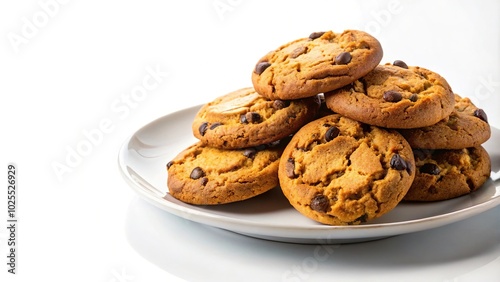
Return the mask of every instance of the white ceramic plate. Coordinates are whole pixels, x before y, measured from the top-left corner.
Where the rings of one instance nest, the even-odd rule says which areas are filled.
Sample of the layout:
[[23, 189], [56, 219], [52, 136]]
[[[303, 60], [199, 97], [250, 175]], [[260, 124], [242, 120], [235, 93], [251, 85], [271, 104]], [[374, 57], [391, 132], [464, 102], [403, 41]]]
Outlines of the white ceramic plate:
[[[175, 215], [200, 223], [254, 237], [285, 242], [327, 244], [349, 243], [366, 241], [439, 227], [479, 214], [500, 204], [500, 181], [493, 181], [498, 177], [494, 173], [481, 189], [469, 195], [446, 201], [431, 203], [400, 203], [394, 210], [375, 220], [356, 226], [328, 226], [317, 223], [298, 213], [281, 193], [279, 187], [252, 199], [240, 202], [217, 206], [193, 206], [179, 201], [168, 194], [166, 164], [181, 151], [196, 141], [191, 132], [191, 123], [200, 106], [196, 106], [160, 118], [141, 128], [126, 141], [119, 153], [119, 168], [126, 180], [138, 195], [153, 204]], [[492, 137], [484, 146], [489, 152], [492, 162], [492, 170], [500, 175], [500, 148], [493, 143], [500, 141], [500, 130], [492, 127]]]

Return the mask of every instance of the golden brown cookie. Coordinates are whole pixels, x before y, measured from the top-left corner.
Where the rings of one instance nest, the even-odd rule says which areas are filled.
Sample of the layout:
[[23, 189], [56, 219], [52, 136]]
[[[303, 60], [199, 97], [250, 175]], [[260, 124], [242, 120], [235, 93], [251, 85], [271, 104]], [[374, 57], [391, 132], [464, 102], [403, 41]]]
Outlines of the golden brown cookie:
[[279, 168], [279, 181], [284, 194], [294, 208], [304, 215], [316, 221], [331, 225], [339, 225], [358, 224], [379, 217], [393, 209], [402, 199], [411, 185], [415, 172], [415, 167], [413, 153], [408, 143], [398, 132], [364, 124], [338, 114], [333, 114], [313, 121], [301, 128], [291, 139], [281, 157]]
[[245, 200], [263, 193], [279, 185], [277, 172], [280, 157], [286, 142], [275, 142], [269, 145], [237, 150], [224, 150], [206, 146], [202, 142], [197, 142], [181, 152], [171, 161], [167, 163], [168, 179], [167, 183], [170, 195], [177, 199], [187, 203], [199, 205], [215, 205]]
[[366, 32], [355, 30], [347, 30], [341, 33], [336, 33], [332, 31], [312, 33], [308, 38], [301, 38], [283, 45], [277, 49], [268, 53], [258, 61], [252, 73], [252, 79], [253, 85], [257, 92], [270, 99], [281, 99], [288, 100], [309, 97], [344, 86], [363, 76], [379, 64], [383, 55], [383, 50], [378, 40]]
[[413, 148], [428, 149], [459, 149], [479, 146], [488, 140], [491, 135], [491, 130], [487, 120], [487, 116], [484, 110], [478, 108], [473, 104], [469, 98], [463, 98], [455, 93], [455, 104], [453, 112], [447, 117], [435, 124], [427, 127], [411, 129], [401, 129], [399, 131], [407, 140]]
[[389, 128], [415, 128], [433, 125], [452, 113], [454, 106], [454, 95], [446, 80], [438, 74], [429, 70], [419, 67], [407, 67], [402, 61], [397, 61], [396, 65], [387, 64], [378, 66], [371, 72], [347, 86], [331, 92], [325, 93], [326, 104], [333, 111], [359, 121], [373, 125]]
[[270, 100], [256, 93], [253, 88], [243, 88], [220, 97], [211, 102], [204, 105], [197, 113], [192, 124], [192, 129], [194, 136], [205, 144], [209, 146], [225, 149], [235, 149], [256, 146], [273, 142], [282, 139], [295, 132], [303, 125], [315, 118], [320, 102], [318, 97], [314, 97], [290, 101], [278, 100]]
[[414, 154], [416, 165], [416, 173], [414, 181], [411, 187], [404, 198], [405, 201], [437, 201], [450, 199], [465, 195], [477, 190], [484, 184], [489, 177], [491, 172], [491, 164], [489, 156], [486, 150], [481, 146], [455, 150], [421, 150], [415, 149]]

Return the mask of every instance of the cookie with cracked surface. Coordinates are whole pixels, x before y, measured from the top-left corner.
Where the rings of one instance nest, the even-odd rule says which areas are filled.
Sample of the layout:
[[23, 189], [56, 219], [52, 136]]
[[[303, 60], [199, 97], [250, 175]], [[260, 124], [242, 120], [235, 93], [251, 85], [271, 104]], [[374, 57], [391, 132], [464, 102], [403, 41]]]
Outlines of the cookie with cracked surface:
[[416, 173], [414, 181], [404, 198], [405, 201], [421, 201], [425, 202], [447, 200], [469, 194], [477, 190], [486, 182], [490, 175], [491, 171], [491, 162], [487, 151], [481, 146], [474, 147], [455, 150], [426, 150], [415, 149], [414, 154], [416, 165]]
[[288, 100], [308, 97], [339, 88], [350, 83], [366, 74], [380, 63], [383, 55], [383, 51], [379, 41], [368, 33], [356, 30], [347, 30], [341, 33], [336, 33], [332, 31], [320, 32], [314, 32], [307, 38], [301, 38], [285, 44], [263, 56], [256, 65], [252, 73], [252, 83], [257, 92], [271, 99], [281, 99]]
[[448, 83], [443, 77], [436, 73], [420, 67], [406, 66], [405, 62], [397, 61], [393, 64], [379, 65], [371, 72], [347, 86], [340, 89], [325, 93], [325, 99], [328, 107], [333, 111], [362, 122], [386, 128], [418, 128], [433, 125], [452, 113], [454, 106], [454, 95]]
[[188, 203], [198, 205], [216, 205], [245, 200], [261, 194], [279, 185], [277, 172], [279, 164], [279, 160], [286, 143], [285, 141], [278, 141], [271, 144], [236, 150], [226, 150], [210, 147], [198, 142], [185, 149], [166, 165], [168, 174], [167, 184], [170, 195], [179, 200]]
[[256, 146], [279, 140], [297, 131], [301, 126], [315, 118], [320, 105], [319, 97], [313, 97], [291, 101], [279, 100], [270, 100], [257, 93], [252, 87], [240, 89], [222, 96], [204, 105], [197, 113], [192, 124], [192, 131], [195, 137], [207, 145], [223, 149], [235, 149]]
[[321, 223], [331, 225], [354, 225], [377, 218], [390, 211], [401, 201], [411, 185], [415, 174], [415, 165], [412, 151], [408, 143], [397, 131], [364, 124], [338, 114], [334, 114], [309, 122], [296, 133], [286, 147], [280, 161], [278, 174], [281, 188], [292, 206], [302, 214]]
[[484, 110], [476, 107], [469, 98], [463, 97], [455, 93], [455, 104], [453, 112], [447, 117], [435, 124], [427, 127], [411, 129], [401, 129], [399, 131], [407, 140], [413, 148], [428, 149], [459, 149], [479, 146], [488, 140], [491, 135], [491, 129], [488, 123], [487, 116]]

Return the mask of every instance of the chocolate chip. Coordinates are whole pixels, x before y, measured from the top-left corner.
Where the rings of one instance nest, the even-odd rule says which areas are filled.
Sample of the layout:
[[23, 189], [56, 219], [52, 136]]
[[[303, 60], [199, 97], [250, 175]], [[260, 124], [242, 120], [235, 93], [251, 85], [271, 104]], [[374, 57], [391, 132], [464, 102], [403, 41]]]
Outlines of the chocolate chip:
[[208, 122], [205, 122], [201, 124], [199, 128], [199, 133], [202, 135], [200, 136], [204, 136], [207, 130], [208, 126]]
[[202, 177], [200, 181], [202, 186], [205, 186], [208, 182], [208, 178], [206, 177]]
[[406, 162], [400, 155], [396, 153], [396, 154], [393, 155], [390, 161], [390, 164], [391, 168], [398, 170], [405, 170], [408, 168], [408, 164]]
[[411, 96], [409, 98], [410, 101], [415, 102], [418, 100], [418, 95], [416, 94], [411, 94]]
[[401, 100], [402, 98], [402, 94], [398, 92], [393, 90], [389, 90], [389, 91], [384, 92], [383, 97], [384, 100], [388, 102], [397, 102]]
[[436, 164], [430, 163], [426, 163], [420, 167], [420, 172], [423, 173], [434, 175], [438, 175], [440, 173], [440, 169]]
[[413, 172], [413, 164], [409, 162], [405, 161], [407, 166], [406, 170], [409, 175], [410, 173], [410, 176]]
[[263, 73], [271, 64], [269, 62], [263, 61], [265, 62], [260, 62], [256, 65], [255, 69], [255, 73], [259, 75]]
[[423, 160], [425, 159], [431, 154], [429, 150], [423, 149], [413, 149], [413, 152], [415, 160]]
[[348, 52], [343, 52], [338, 55], [337, 55], [335, 59], [335, 63], [339, 65], [343, 65], [347, 64], [351, 61], [352, 57], [350, 53]]
[[313, 40], [322, 36], [325, 32], [314, 32], [309, 35], [309, 39]]
[[203, 170], [199, 167], [195, 167], [192, 171], [190, 175], [190, 178], [193, 179], [198, 179], [204, 176], [205, 176], [205, 174]]
[[399, 60], [395, 60], [393, 63], [394, 66], [396, 66], [406, 69], [408, 69], [408, 65], [403, 61]]
[[328, 142], [332, 140], [338, 136], [340, 132], [340, 131], [336, 126], [332, 126], [326, 131], [325, 136], [325, 140]]
[[311, 199], [310, 205], [311, 209], [312, 209], [319, 212], [323, 212], [323, 213], [327, 212], [330, 205], [328, 198], [322, 194], [318, 194]]
[[221, 125], [223, 124], [220, 122], [216, 122], [212, 124], [209, 128], [211, 130], [212, 130]]
[[298, 176], [296, 175], [295, 174], [295, 165], [294, 160], [293, 158], [289, 158], [286, 163], [285, 167], [286, 175], [290, 178], [295, 178]]
[[166, 165], [167, 170], [168, 169], [173, 165], [173, 161], [169, 161]]
[[487, 115], [486, 114], [484, 110], [480, 109], [476, 109], [474, 112], [474, 116], [478, 117], [479, 118], [487, 123], [488, 123]]
[[243, 151], [243, 155], [248, 158], [254, 158], [257, 152], [257, 149], [253, 148], [248, 148]]
[[279, 100], [275, 100], [273, 103], [272, 107], [277, 110], [285, 108], [289, 106], [290, 104], [290, 102], [288, 101]]
[[259, 123], [261, 120], [261, 115], [255, 112], [249, 112], [245, 114], [246, 121], [250, 123]]

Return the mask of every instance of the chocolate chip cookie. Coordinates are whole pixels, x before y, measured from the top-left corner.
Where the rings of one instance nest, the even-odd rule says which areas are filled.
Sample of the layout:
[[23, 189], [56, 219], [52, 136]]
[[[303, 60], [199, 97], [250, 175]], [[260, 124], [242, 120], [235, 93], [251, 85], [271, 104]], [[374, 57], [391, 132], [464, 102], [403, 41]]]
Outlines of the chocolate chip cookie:
[[487, 116], [484, 110], [478, 108], [473, 104], [469, 98], [463, 98], [455, 93], [455, 104], [453, 112], [447, 117], [435, 124], [427, 127], [411, 129], [401, 129], [399, 131], [407, 140], [413, 148], [428, 149], [459, 149], [479, 146], [488, 140], [491, 135], [491, 130], [487, 120]]
[[454, 95], [448, 83], [443, 77], [436, 73], [420, 67], [408, 67], [403, 61], [396, 61], [394, 65], [389, 64], [377, 66], [373, 71], [349, 85], [340, 89], [325, 94], [327, 106], [335, 112], [365, 123], [388, 128], [415, 128], [429, 126], [434, 124], [450, 115], [454, 107]]
[[316, 221], [331, 225], [343, 225], [358, 224], [379, 217], [393, 209], [401, 201], [411, 185], [415, 174], [415, 165], [412, 151], [406, 140], [396, 131], [368, 125], [337, 114], [333, 114], [313, 121], [301, 128], [292, 138], [282, 155], [279, 166], [279, 181], [284, 194], [292, 206], [302, 214]]
[[179, 200], [188, 203], [198, 205], [215, 205], [245, 200], [263, 193], [279, 185], [277, 170], [278, 170], [280, 156], [287, 142], [278, 141], [268, 145], [237, 150], [224, 150], [206, 146], [200, 142], [192, 145], [181, 152], [171, 161], [167, 163], [168, 178], [167, 183], [170, 195]]
[[211, 102], [204, 105], [197, 113], [192, 124], [192, 131], [195, 137], [205, 144], [209, 146], [225, 149], [235, 149], [256, 146], [273, 142], [282, 139], [295, 132], [303, 125], [315, 118], [320, 105], [319, 97], [313, 97], [291, 101], [281, 100], [270, 100], [257, 93], [253, 88], [243, 88], [217, 98]]
[[415, 149], [414, 154], [416, 165], [416, 173], [414, 181], [411, 187], [403, 199], [406, 201], [435, 201], [446, 200], [469, 194], [479, 189], [486, 181], [489, 177], [491, 172], [491, 164], [489, 156], [486, 150], [481, 146], [454, 150], [423, 150]]
[[252, 79], [253, 85], [257, 92], [270, 99], [281, 99], [288, 100], [308, 97], [339, 88], [350, 83], [366, 74], [381, 62], [383, 51], [378, 40], [366, 32], [355, 30], [347, 30], [341, 33], [336, 33], [332, 31], [311, 33], [307, 38], [298, 39], [283, 45], [277, 49], [268, 53], [258, 61], [252, 73]]

